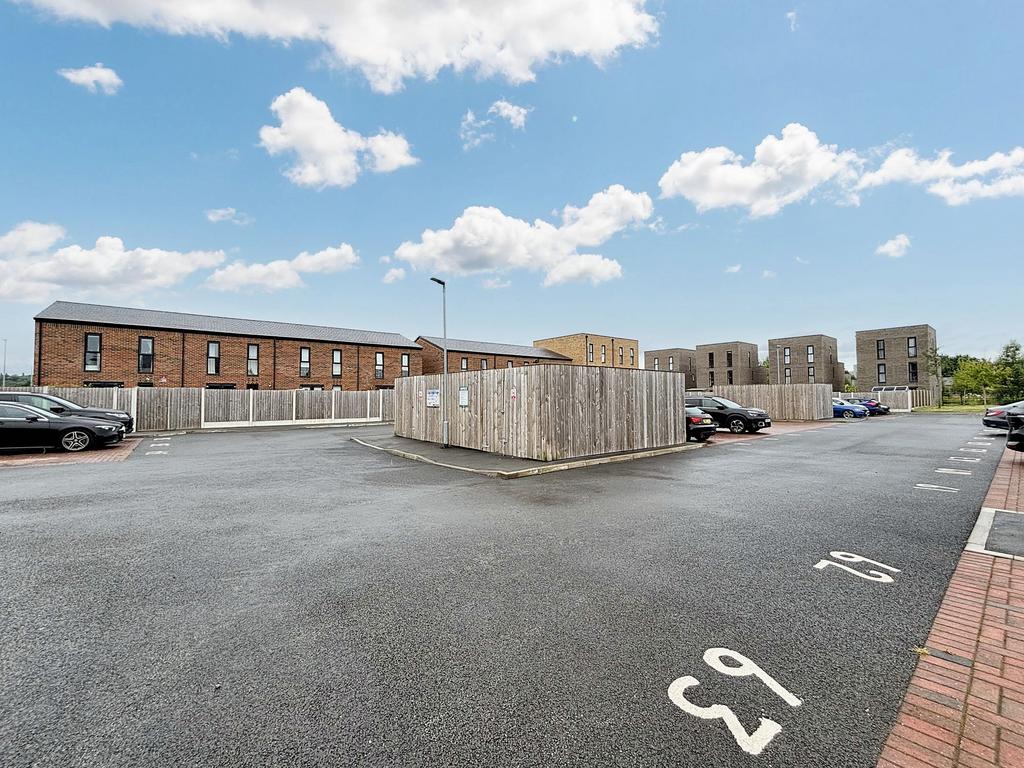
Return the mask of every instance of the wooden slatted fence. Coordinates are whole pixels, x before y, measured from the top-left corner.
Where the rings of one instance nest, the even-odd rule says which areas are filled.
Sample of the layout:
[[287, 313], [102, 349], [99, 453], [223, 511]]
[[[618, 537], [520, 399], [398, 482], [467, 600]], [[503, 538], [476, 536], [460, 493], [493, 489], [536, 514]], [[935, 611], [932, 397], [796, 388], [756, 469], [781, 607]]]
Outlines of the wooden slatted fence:
[[[764, 409], [774, 421], [806, 421], [832, 418], [832, 386], [827, 384], [797, 384], [781, 385], [758, 384], [754, 385], [727, 385], [717, 386], [702, 393], [721, 396], [747, 407]], [[698, 395], [703, 392], [692, 392], [691, 395]]]

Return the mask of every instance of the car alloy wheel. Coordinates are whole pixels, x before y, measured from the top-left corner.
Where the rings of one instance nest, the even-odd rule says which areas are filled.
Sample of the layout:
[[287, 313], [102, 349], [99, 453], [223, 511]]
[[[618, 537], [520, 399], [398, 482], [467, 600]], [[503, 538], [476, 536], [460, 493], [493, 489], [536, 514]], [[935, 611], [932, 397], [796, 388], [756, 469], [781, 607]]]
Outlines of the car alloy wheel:
[[88, 448], [91, 442], [91, 435], [87, 432], [83, 430], [70, 430], [61, 435], [60, 444], [65, 451], [72, 452], [77, 452], [82, 451]]
[[855, 413], [852, 411], [847, 410], [842, 413], [842, 417], [845, 419], [851, 419], [855, 417]]
[[731, 432], [735, 434], [745, 433], [747, 429], [747, 422], [741, 418], [734, 418], [730, 420], [728, 425]]

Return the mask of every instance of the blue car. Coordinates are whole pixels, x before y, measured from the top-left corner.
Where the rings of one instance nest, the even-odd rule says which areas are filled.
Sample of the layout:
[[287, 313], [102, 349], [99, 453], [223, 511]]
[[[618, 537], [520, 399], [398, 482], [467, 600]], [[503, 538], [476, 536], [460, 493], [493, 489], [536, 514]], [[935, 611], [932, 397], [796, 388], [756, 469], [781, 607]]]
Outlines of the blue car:
[[833, 398], [833, 418], [840, 418], [848, 419], [859, 418], [865, 418], [869, 415], [869, 411], [867, 407], [860, 405], [854, 404], [838, 398]]

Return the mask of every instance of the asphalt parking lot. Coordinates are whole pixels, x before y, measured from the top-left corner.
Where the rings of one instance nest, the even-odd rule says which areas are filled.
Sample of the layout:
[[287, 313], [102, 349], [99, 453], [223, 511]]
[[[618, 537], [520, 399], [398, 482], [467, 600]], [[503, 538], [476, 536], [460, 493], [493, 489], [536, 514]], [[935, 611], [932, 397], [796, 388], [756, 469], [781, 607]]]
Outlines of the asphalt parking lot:
[[349, 442], [356, 429], [180, 435], [145, 440], [124, 462], [6, 468], [0, 488], [0, 764], [5, 766], [378, 765], [873, 766], [891, 725], [922, 643], [982, 502], [1000, 453], [973, 416], [905, 416], [732, 442], [671, 456], [508, 481], [484, 478], [397, 459]]

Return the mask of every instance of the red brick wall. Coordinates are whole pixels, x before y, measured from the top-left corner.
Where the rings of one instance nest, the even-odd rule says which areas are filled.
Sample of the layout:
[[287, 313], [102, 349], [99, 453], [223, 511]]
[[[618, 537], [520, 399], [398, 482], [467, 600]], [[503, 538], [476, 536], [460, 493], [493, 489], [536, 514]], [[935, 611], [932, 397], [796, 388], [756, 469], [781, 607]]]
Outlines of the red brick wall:
[[[78, 386], [91, 381], [119, 381], [129, 388], [140, 383], [176, 387], [203, 387], [209, 384], [234, 384], [238, 389], [254, 383], [261, 389], [289, 389], [318, 384], [326, 389], [340, 384], [344, 390], [371, 389], [392, 385], [401, 374], [401, 355], [409, 354], [410, 375], [422, 374], [422, 358], [420, 350], [261, 338], [222, 336], [200, 333], [107, 327], [43, 321], [36, 324], [36, 355], [35, 368], [39, 385]], [[100, 372], [85, 372], [84, 367], [84, 342], [86, 333], [100, 333], [102, 338], [102, 358]], [[138, 373], [138, 341], [141, 336], [154, 337], [154, 373]], [[220, 374], [207, 374], [207, 341], [220, 341]], [[259, 344], [259, 375], [247, 376], [247, 352], [249, 343]], [[300, 347], [310, 347], [310, 377], [299, 377]], [[332, 351], [342, 349], [342, 375], [338, 379], [332, 375]], [[375, 352], [384, 352], [384, 379], [375, 379]], [[42, 344], [41, 367], [39, 356], [39, 340]]]
[[[472, 371], [482, 370], [481, 360], [486, 358], [489, 369], [500, 368], [506, 368], [511, 360], [514, 367], [520, 367], [527, 364], [546, 364], [563, 362], [568, 364], [568, 361], [549, 360], [530, 356], [504, 356], [486, 355], [449, 350], [448, 355], [449, 373], [462, 371], [461, 362], [463, 357], [467, 358], [467, 370]], [[443, 373], [442, 361], [444, 352], [439, 348], [424, 340], [418, 338], [417, 342], [423, 347], [422, 362], [422, 373], [427, 374], [438, 374]]]

